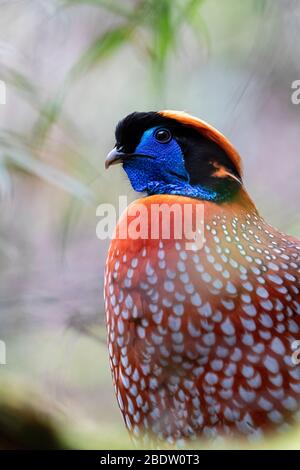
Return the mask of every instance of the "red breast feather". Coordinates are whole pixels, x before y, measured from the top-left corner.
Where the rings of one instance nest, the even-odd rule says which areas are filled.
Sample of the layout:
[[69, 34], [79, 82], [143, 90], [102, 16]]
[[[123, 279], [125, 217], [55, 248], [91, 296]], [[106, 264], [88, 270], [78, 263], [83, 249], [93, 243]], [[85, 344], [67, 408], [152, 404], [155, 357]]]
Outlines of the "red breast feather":
[[[300, 338], [300, 242], [270, 227], [260, 216], [245, 190], [241, 189], [235, 202], [216, 204], [183, 197], [163, 195], [144, 198], [131, 205], [130, 211], [132, 215], [136, 204], [144, 204], [149, 222], [152, 204], [190, 204], [195, 208], [198, 203], [204, 204], [204, 247], [199, 251], [186, 250], [186, 240], [164, 239], [113, 239], [108, 254], [105, 279], [105, 293], [109, 354], [116, 394], [126, 425], [132, 435], [142, 439], [146, 436], [170, 443], [198, 437], [210, 438], [220, 435], [258, 438], [272, 429], [286, 429], [300, 419], [300, 366], [292, 363], [293, 343]], [[175, 111], [162, 111], [161, 115], [194, 127], [223, 148], [241, 174], [241, 161], [237, 152], [223, 135], [201, 120]], [[118, 229], [132, 219], [127, 210], [119, 222]]]
[[[185, 438], [200, 436], [213, 437], [220, 434], [256, 437], [273, 428], [287, 427], [299, 416], [300, 368], [292, 363], [292, 343], [300, 337], [299, 269], [300, 249], [299, 242], [276, 231], [254, 212], [231, 204], [219, 206], [205, 201], [205, 245], [200, 251], [186, 251], [185, 240], [112, 240], [107, 261], [105, 294], [110, 358], [118, 402], [127, 427], [135, 435], [152, 434], [171, 443]], [[150, 211], [152, 203], [197, 204], [196, 200], [172, 196], [153, 196], [137, 201]], [[123, 224], [128, 214], [124, 214], [119, 224]]]

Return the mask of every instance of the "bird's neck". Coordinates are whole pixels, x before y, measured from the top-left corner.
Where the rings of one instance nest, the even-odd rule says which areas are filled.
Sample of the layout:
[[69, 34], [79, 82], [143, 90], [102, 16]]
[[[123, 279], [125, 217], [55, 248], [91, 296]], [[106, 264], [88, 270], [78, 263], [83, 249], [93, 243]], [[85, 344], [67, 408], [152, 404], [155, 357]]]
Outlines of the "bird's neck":
[[222, 207], [228, 207], [229, 210], [244, 211], [250, 212], [258, 214], [258, 212], [253, 202], [244, 187], [240, 185], [234, 188], [230, 188], [226, 191], [219, 192], [213, 189], [200, 186], [193, 186], [188, 183], [173, 184], [168, 184], [161, 182], [152, 182], [147, 187], [147, 194], [150, 196], [159, 195], [164, 196], [178, 196], [196, 199], [205, 202], [205, 201], [214, 203]]
[[219, 204], [217, 205], [221, 208], [225, 209], [230, 212], [232, 212], [236, 215], [246, 213], [244, 214], [250, 213], [258, 216], [259, 214], [258, 210], [249, 195], [245, 188], [242, 185], [240, 188], [232, 199]]
[[188, 182], [184, 183], [180, 182], [178, 183], [150, 182], [147, 186], [147, 195], [174, 195], [193, 198], [201, 200], [212, 201], [218, 201], [219, 197], [218, 193], [212, 189], [207, 188], [199, 186], [191, 186]]
[[187, 180], [174, 179], [174, 181], [152, 181], [148, 182], [145, 189], [148, 195], [174, 195], [193, 198], [205, 201], [209, 201], [217, 203], [233, 202], [239, 200], [240, 197], [243, 204], [247, 198], [249, 203], [252, 207], [253, 204], [250, 199], [245, 197], [246, 192], [244, 189], [241, 181], [237, 179], [233, 179], [229, 177], [225, 178], [212, 177], [200, 184], [192, 184]]

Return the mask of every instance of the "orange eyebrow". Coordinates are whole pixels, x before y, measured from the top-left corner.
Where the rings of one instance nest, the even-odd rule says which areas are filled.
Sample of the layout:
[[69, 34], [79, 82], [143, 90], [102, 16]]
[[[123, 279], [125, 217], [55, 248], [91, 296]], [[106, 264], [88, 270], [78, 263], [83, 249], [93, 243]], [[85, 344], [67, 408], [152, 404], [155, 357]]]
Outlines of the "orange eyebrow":
[[215, 163], [213, 163], [213, 165], [216, 169], [216, 171], [212, 175], [221, 178], [230, 177], [238, 182], [240, 182], [240, 180], [234, 175], [227, 170], [222, 166], [219, 165]]
[[196, 117], [192, 116], [187, 113], [182, 111], [167, 110], [163, 110], [158, 113], [167, 118], [173, 119], [185, 125], [193, 127], [206, 137], [211, 140], [218, 144], [226, 153], [230, 158], [236, 167], [240, 175], [242, 175], [242, 165], [241, 158], [239, 154], [227, 138], [220, 132], [212, 126], [204, 121]]

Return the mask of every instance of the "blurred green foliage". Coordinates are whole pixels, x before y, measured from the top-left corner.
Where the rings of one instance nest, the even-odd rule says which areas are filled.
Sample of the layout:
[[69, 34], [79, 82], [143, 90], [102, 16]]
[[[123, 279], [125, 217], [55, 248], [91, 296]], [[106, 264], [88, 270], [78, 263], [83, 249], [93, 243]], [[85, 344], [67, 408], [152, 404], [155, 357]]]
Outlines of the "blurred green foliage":
[[121, 2], [114, 0], [110, 1], [92, 0], [63, 0], [63, 4], [70, 6], [77, 4], [90, 4], [107, 10], [121, 18], [120, 25], [99, 35], [82, 56], [72, 70], [71, 73], [76, 75], [89, 68], [96, 65], [106, 57], [118, 51], [124, 44], [129, 42], [140, 48], [151, 66], [154, 81], [160, 88], [165, 86], [165, 74], [168, 60], [171, 54], [179, 48], [182, 40], [182, 29], [185, 25], [191, 28], [194, 33], [198, 34], [205, 26], [201, 19], [200, 8], [205, 0], [140, 0], [132, 2]]
[[181, 29], [186, 24], [198, 34], [201, 29], [206, 30], [199, 14], [199, 10], [204, 0], [141, 0], [137, 1], [77, 0], [63, 0], [57, 2], [57, 8], [77, 7], [81, 5], [90, 5], [108, 11], [117, 18], [117, 25], [101, 32], [71, 68], [57, 92], [43, 100], [39, 86], [21, 72], [2, 65], [0, 70], [1, 75], [8, 85], [16, 90], [20, 99], [25, 100], [28, 105], [34, 108], [37, 118], [30, 131], [26, 130], [24, 134], [18, 134], [5, 129], [0, 129], [0, 196], [9, 193], [11, 181], [9, 175], [12, 170], [16, 169], [28, 172], [62, 188], [74, 196], [86, 201], [91, 201], [91, 191], [84, 182], [62, 172], [43, 161], [43, 147], [56, 122], [64, 123], [64, 100], [73, 84], [77, 80], [92, 67], [99, 66], [106, 57], [114, 56], [124, 44], [131, 43], [138, 47], [142, 53], [149, 62], [155, 89], [161, 93], [165, 84], [165, 73], [169, 56], [180, 46], [181, 38]]
[[16, 376], [2, 374], [1, 378], [0, 397], [0, 451], [14, 449], [28, 450], [33, 449], [37, 450], [102, 449], [132, 448], [132, 443], [125, 429], [107, 426], [105, 436], [102, 429], [101, 423], [97, 424], [89, 421], [75, 409], [67, 414], [63, 412], [58, 403], [45, 398], [43, 390], [38, 387], [33, 387]]
[[[201, 9], [206, 0], [56, 0], [57, 9], [77, 8], [85, 5], [109, 12], [115, 20], [111, 26], [100, 32], [84, 52], [80, 55], [66, 75], [60, 87], [54, 94], [42, 99], [38, 84], [34, 82], [19, 71], [4, 66], [0, 68], [1, 75], [7, 84], [15, 88], [20, 98], [36, 110], [36, 121], [30, 130], [23, 134], [16, 134], [0, 129], [0, 189], [3, 195], [8, 192], [10, 183], [9, 171], [16, 168], [42, 178], [49, 182], [57, 185], [73, 195], [86, 201], [91, 201], [92, 194], [85, 182], [52, 167], [43, 162], [43, 147], [58, 119], [61, 125], [72, 125], [64, 115], [64, 100], [76, 81], [93, 67], [100, 66], [105, 58], [115, 56], [124, 45], [132, 44], [149, 65], [151, 87], [149, 93], [153, 92], [159, 96], [163, 96], [167, 81], [166, 74], [170, 60], [183, 45], [185, 35], [190, 31], [201, 44], [209, 42], [209, 35], [207, 26], [201, 15]], [[252, 0], [253, 10], [260, 14], [266, 4], [266, 0]]]
[[206, 41], [208, 36], [205, 24], [201, 17], [200, 9], [205, 0], [148, 0], [124, 1], [114, 0], [110, 1], [104, 0], [59, 0], [58, 5], [65, 8], [88, 5], [107, 11], [115, 18], [117, 24], [101, 32], [81, 55], [66, 76], [60, 88], [55, 95], [48, 100], [41, 109], [39, 117], [35, 127], [35, 134], [41, 143], [45, 139], [62, 112], [64, 100], [75, 81], [94, 67], [100, 66], [104, 60], [117, 54], [122, 47], [129, 44], [133, 45], [148, 63], [151, 79], [149, 93], [153, 93], [159, 96], [163, 95], [166, 84], [166, 73], [168, 62], [171, 56], [180, 48], [184, 26], [188, 27], [198, 39]]
[[[15, 132], [11, 129], [1, 128], [0, 131], [0, 198], [9, 193], [11, 189], [10, 171], [17, 170], [34, 175], [60, 187], [74, 196], [86, 201], [92, 200], [90, 191], [84, 184], [73, 177], [62, 172], [50, 165], [43, 162], [42, 153], [42, 149], [37, 141], [40, 141], [40, 133], [36, 131], [36, 123], [31, 132], [27, 129], [22, 133]], [[49, 122], [53, 121], [53, 116], [55, 113], [46, 110], [40, 97], [40, 93], [37, 85], [30, 80], [19, 71], [3, 66], [1, 68], [1, 74], [7, 85], [13, 87], [17, 92], [19, 98], [24, 101], [36, 111], [38, 122], [45, 119]]]

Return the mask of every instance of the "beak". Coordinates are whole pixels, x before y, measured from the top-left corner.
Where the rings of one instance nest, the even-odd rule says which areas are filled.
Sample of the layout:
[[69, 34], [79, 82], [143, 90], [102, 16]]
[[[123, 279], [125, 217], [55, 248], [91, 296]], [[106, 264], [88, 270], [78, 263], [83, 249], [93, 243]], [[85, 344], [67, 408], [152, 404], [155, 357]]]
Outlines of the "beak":
[[105, 169], [107, 169], [112, 165], [118, 164], [123, 162], [123, 158], [126, 154], [125, 153], [118, 150], [117, 149], [115, 146], [109, 153], [106, 158], [105, 163]]

